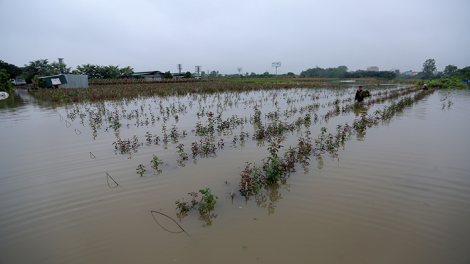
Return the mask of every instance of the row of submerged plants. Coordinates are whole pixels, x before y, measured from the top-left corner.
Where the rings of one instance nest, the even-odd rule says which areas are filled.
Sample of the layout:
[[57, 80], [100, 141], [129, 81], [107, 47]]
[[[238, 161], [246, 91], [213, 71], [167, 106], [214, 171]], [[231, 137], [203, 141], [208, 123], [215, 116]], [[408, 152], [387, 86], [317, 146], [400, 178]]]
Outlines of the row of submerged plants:
[[31, 92], [33, 95], [43, 100], [48, 100], [56, 102], [94, 102], [104, 100], [129, 100], [141, 97], [164, 96], [174, 96], [190, 94], [211, 94], [225, 92], [239, 92], [280, 89], [330, 87], [340, 88], [344, 86], [320, 80], [298, 79], [293, 82], [236, 82], [214, 81], [200, 81], [192, 79], [155, 81], [141, 80], [89, 80], [90, 88], [70, 89], [39, 89]]
[[222, 82], [192, 82], [188, 83], [174, 82], [168, 83], [132, 83], [97, 85], [92, 85], [88, 88], [74, 89], [41, 89], [33, 91], [32, 94], [42, 100], [48, 100], [56, 102], [60, 101], [69, 103], [78, 102], [94, 102], [104, 100], [129, 100], [141, 97], [164, 96], [174, 96], [190, 94], [209, 94], [225, 92], [240, 92], [264, 90], [300, 88], [314, 88], [317, 86], [310, 82], [288, 83], [244, 83]]
[[[394, 115], [405, 107], [413, 104], [425, 96], [434, 91], [421, 91], [412, 96], [403, 97], [397, 102], [393, 102], [389, 105], [384, 107], [382, 111], [378, 110], [373, 116], [363, 115], [350, 126], [346, 123], [344, 126], [338, 125], [335, 133], [329, 133], [326, 127], [321, 127], [321, 132], [316, 139], [312, 140], [310, 136], [310, 131], [305, 131], [306, 137], [299, 137], [297, 146], [286, 149], [283, 155], [280, 155], [280, 150], [283, 146], [281, 145], [282, 139], [268, 139], [269, 142], [268, 151], [270, 155], [262, 160], [261, 166], [257, 166], [255, 163], [247, 162], [245, 168], [240, 174], [239, 191], [241, 195], [247, 197], [258, 194], [263, 188], [275, 184], [284, 179], [289, 174], [295, 171], [296, 164], [300, 164], [309, 165], [310, 155], [319, 156], [326, 152], [331, 154], [337, 151], [340, 146], [344, 146], [345, 142], [350, 139], [353, 133], [362, 133], [369, 127], [376, 125], [381, 121], [387, 121]], [[194, 198], [191, 203], [184, 203], [179, 200], [175, 203], [180, 211], [187, 211], [194, 207]], [[194, 196], [194, 193], [189, 194]]]
[[[81, 119], [80, 123], [84, 124], [84, 119], [88, 114], [89, 124], [95, 135], [102, 126], [105, 120], [109, 125], [105, 126], [105, 132], [112, 130], [118, 132], [120, 128], [125, 127], [130, 128], [130, 124], [124, 125], [123, 120], [128, 120], [135, 119], [134, 127], [155, 125], [155, 122], [163, 121], [162, 127], [163, 137], [156, 135], [152, 141], [146, 134], [147, 144], [153, 141], [156, 145], [162, 139], [166, 144], [170, 139], [176, 144], [179, 138], [184, 138], [187, 134], [185, 130], [179, 132], [173, 123], [171, 130], [167, 130], [166, 125], [171, 113], [177, 123], [178, 115], [186, 115], [188, 106], [180, 102], [177, 104], [173, 103], [168, 106], [163, 106], [160, 99], [155, 108], [160, 114], [153, 112], [151, 104], [141, 104], [139, 108], [129, 111], [123, 108], [118, 110], [115, 105], [114, 111], [107, 108], [102, 104], [95, 105], [95, 108], [85, 105], [85, 111], [80, 111], [77, 106], [71, 108], [67, 115], [72, 121], [78, 117]], [[255, 112], [254, 116], [250, 119], [250, 123], [255, 124], [257, 128], [253, 134], [255, 139], [261, 139], [267, 136], [281, 135], [283, 131], [293, 131], [294, 127], [299, 128], [302, 124], [306, 127], [310, 126], [311, 119], [315, 124], [318, 120], [318, 115], [314, 112], [318, 110], [320, 104], [314, 103], [303, 107], [298, 110], [295, 106], [282, 112], [278, 107], [275, 112], [270, 112], [264, 117], [269, 120], [263, 124], [261, 121], [261, 116], [258, 104], [254, 107]], [[210, 111], [204, 113], [204, 107], [197, 112], [199, 119], [203, 114], [209, 118], [204, 126], [201, 122], [196, 123], [196, 128], [192, 130], [199, 136], [207, 136], [214, 132], [229, 131], [235, 129], [238, 125], [242, 125], [248, 122], [247, 118], [239, 118], [234, 115], [222, 121], [223, 106], [217, 105], [217, 117]], [[305, 116], [299, 117], [294, 122], [290, 123], [279, 121], [281, 115], [286, 118], [290, 118], [298, 112], [303, 114], [306, 110]], [[330, 115], [339, 111], [330, 111], [321, 118], [328, 120]], [[373, 100], [380, 102], [392, 97], [392, 93], [381, 100], [375, 99]], [[343, 112], [345, 112], [352, 107], [343, 107]], [[338, 105], [338, 99], [336, 99], [334, 104]], [[150, 113], [144, 112], [147, 107]], [[245, 100], [245, 104], [249, 104], [249, 100]], [[226, 96], [223, 101], [228, 101]], [[137, 101], [133, 102], [137, 107]], [[371, 105], [371, 101], [368, 101], [368, 105]], [[117, 139], [122, 143], [124, 140]], [[292, 101], [289, 97], [287, 101]], [[273, 100], [277, 99], [274, 95]]]
[[[354, 131], [360, 132], [360, 122], [366, 122], [359, 120], [351, 126], [346, 125], [337, 127], [336, 132], [330, 133], [324, 128], [315, 140], [310, 137], [309, 127], [317, 122], [320, 116], [316, 113], [320, 108], [335, 107], [352, 101], [341, 98], [352, 94], [345, 91], [333, 91], [334, 95], [321, 91], [309, 91], [298, 90], [292, 91], [260, 91], [264, 96], [258, 99], [245, 93], [234, 93], [227, 95], [187, 95], [172, 101], [167, 98], [128, 101], [75, 105], [67, 110], [69, 118], [81, 120], [83, 125], [88, 121], [92, 129], [113, 130], [117, 132], [130, 126], [125, 124], [126, 120], [135, 122], [134, 127], [144, 124], [147, 117], [150, 121], [146, 126], [151, 126], [151, 120], [162, 125], [161, 133], [155, 133], [155, 130], [147, 131], [142, 141], [136, 136], [126, 139], [116, 138], [114, 146], [117, 153], [126, 153], [135, 152], [146, 143], [148, 146], [157, 145], [162, 141], [172, 142], [175, 146], [177, 159], [182, 162], [191, 154], [195, 157], [215, 157], [217, 149], [223, 149], [224, 143], [222, 138], [218, 141], [218, 137], [232, 135], [234, 145], [252, 138], [257, 142], [264, 140], [268, 142], [269, 155], [258, 164], [247, 164], [240, 181], [240, 195], [249, 196], [258, 193], [262, 188], [285, 181], [286, 176], [295, 171], [297, 165], [308, 165], [312, 155], [319, 157], [325, 152], [333, 153], [349, 139]], [[186, 132], [177, 128], [176, 124], [169, 124], [170, 120], [176, 122], [189, 114], [194, 118], [203, 119], [190, 130], [192, 136], [199, 138], [186, 145], [189, 150], [185, 150], [183, 144], [178, 144], [178, 139], [188, 136]], [[299, 137], [297, 146], [288, 148], [282, 153], [284, 135], [289, 132], [299, 131], [306, 127], [305, 137]], [[249, 117], [240, 117], [231, 113], [227, 114], [236, 104], [240, 107], [251, 108]], [[403, 95], [403, 91], [395, 92], [391, 89], [382, 90], [381, 95], [389, 97], [396, 93], [398, 98]], [[411, 103], [408, 99], [402, 103], [391, 104], [392, 111], [398, 111], [399, 107]], [[146, 171], [143, 164], [135, 170], [142, 176]], [[273, 107], [272, 111], [264, 112], [263, 105]], [[253, 131], [247, 132], [245, 127], [249, 124], [253, 126]], [[240, 128], [242, 129], [234, 134], [224, 133]], [[161, 174], [160, 162], [154, 169]], [[213, 206], [203, 205], [202, 208], [213, 210]], [[329, 102], [323, 103], [319, 99], [325, 99]], [[131, 111], [128, 107], [135, 107]], [[265, 136], [258, 136], [261, 132]], [[182, 98], [189, 100], [183, 102]], [[377, 124], [377, 119], [372, 121]], [[156, 164], [151, 162], [152, 167]], [[197, 106], [192, 112], [191, 109]]]
[[309, 156], [314, 155], [320, 155], [326, 151], [332, 154], [336, 152], [340, 146], [344, 146], [345, 142], [350, 139], [353, 132], [361, 134], [368, 128], [379, 124], [380, 121], [388, 121], [398, 112], [420, 100], [434, 91], [420, 91], [414, 95], [402, 98], [397, 102], [393, 102], [389, 105], [384, 107], [382, 111], [378, 110], [371, 116], [364, 114], [359, 118], [354, 121], [352, 126], [348, 126], [347, 122], [344, 126], [338, 125], [335, 133], [329, 133], [326, 127], [321, 127], [321, 132], [313, 142], [310, 137], [309, 131], [306, 131], [306, 138], [300, 137], [296, 147], [287, 149], [282, 156], [279, 153], [281, 140], [270, 140], [268, 150], [271, 155], [262, 160], [262, 165], [258, 166], [253, 163], [247, 162], [245, 169], [241, 172], [241, 179], [239, 185], [240, 194], [244, 196], [256, 195], [265, 186], [275, 183], [292, 171], [295, 171], [295, 164], [308, 164]]

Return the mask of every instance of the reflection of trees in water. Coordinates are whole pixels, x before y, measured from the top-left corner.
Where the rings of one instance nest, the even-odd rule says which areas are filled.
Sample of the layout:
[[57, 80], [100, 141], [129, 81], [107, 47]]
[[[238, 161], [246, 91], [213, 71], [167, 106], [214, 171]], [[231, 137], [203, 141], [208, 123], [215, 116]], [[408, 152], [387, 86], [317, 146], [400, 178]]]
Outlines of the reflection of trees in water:
[[356, 137], [358, 141], [364, 141], [364, 139], [365, 131], [360, 132], [356, 133]]
[[178, 166], [183, 167], [185, 167], [185, 160], [181, 159], [179, 159], [177, 160]]
[[329, 151], [331, 152], [329, 153], [332, 161], [334, 161], [337, 157], [338, 159], [338, 155], [337, 150], [333, 151]]
[[2, 108], [6, 108], [14, 110], [16, 110], [16, 108], [23, 106], [27, 104], [27, 101], [22, 98], [19, 94], [18, 92], [13, 92], [9, 93], [9, 97], [3, 100], [0, 100], [0, 109]]
[[302, 164], [302, 167], [304, 171], [304, 174], [309, 174], [309, 171], [308, 166], [307, 166], [304, 164]]
[[263, 191], [256, 195], [255, 196], [255, 200], [258, 207], [264, 208], [268, 209], [268, 216], [274, 213], [276, 207], [278, 202], [282, 199], [281, 188], [289, 192], [290, 192], [290, 184], [287, 184], [287, 180], [289, 176], [283, 177], [279, 183], [275, 183], [269, 186], [265, 186]]
[[181, 212], [176, 213], [176, 215], [180, 222], [182, 222], [182, 219], [187, 216], [188, 216], [187, 212], [183, 211], [179, 211]]
[[212, 219], [213, 219], [217, 218], [218, 214], [214, 214], [214, 213], [207, 212], [207, 213], [200, 214], [200, 217], [197, 219], [203, 222], [202, 227], [208, 227], [212, 226]]
[[367, 113], [369, 109], [366, 105], [362, 104], [360, 104], [362, 105], [358, 108], [354, 110], [355, 116], [358, 117], [362, 115], [363, 114], [367, 114]]
[[[205, 212], [207, 213], [200, 214], [198, 218], [199, 221], [202, 221], [202, 227], [208, 227], [212, 226], [213, 222], [213, 219], [217, 218], [218, 214], [216, 214], [209, 212]], [[184, 218], [188, 216], [188, 213], [184, 211], [180, 211], [176, 213], [176, 217], [177, 217], [180, 223], [181, 223]]]
[[318, 163], [317, 168], [319, 169], [323, 169], [323, 164], [324, 166], [323, 160], [321, 155], [317, 155], [316, 158], [316, 159]]

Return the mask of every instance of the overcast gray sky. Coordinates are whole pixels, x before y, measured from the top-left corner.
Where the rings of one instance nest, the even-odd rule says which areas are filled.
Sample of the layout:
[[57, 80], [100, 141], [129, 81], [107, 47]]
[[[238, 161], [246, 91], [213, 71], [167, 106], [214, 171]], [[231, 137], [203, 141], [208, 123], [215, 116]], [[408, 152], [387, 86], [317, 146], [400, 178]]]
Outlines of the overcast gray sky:
[[0, 0], [0, 37], [0, 60], [20, 66], [37, 59], [47, 59], [51, 62], [62, 56], [67, 65], [73, 69], [78, 65], [87, 64], [131, 66], [136, 71], [159, 70], [177, 72], [176, 65], [181, 62], [184, 71], [194, 72], [194, 65], [201, 65], [203, 70], [217, 70], [222, 73], [236, 73], [238, 67], [242, 67], [244, 72], [276, 72], [271, 66], [271, 62], [283, 62], [278, 72], [282, 73], [293, 72], [297, 74], [304, 70], [318, 66], [324, 68], [346, 65], [350, 70], [365, 69], [369, 66], [378, 66], [381, 71], [393, 69], [421, 71], [424, 61], [430, 58], [435, 59], [438, 70], [443, 70], [446, 65], [453, 64], [459, 68], [470, 66], [470, 0], [395, 0], [391, 1], [367, 0], [345, 1], [338, 0], [320, 1], [292, 0], [240, 0], [236, 1], [188, 0], [73, 0]]

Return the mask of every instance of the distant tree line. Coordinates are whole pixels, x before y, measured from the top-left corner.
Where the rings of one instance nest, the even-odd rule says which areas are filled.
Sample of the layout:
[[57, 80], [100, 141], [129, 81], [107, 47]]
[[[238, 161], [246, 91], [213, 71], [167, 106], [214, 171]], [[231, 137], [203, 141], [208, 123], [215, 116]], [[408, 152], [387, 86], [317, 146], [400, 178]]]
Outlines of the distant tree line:
[[208, 74], [204, 73], [206, 72], [201, 72], [201, 78], [205, 79], [210, 78], [221, 78], [236, 79], [234, 78], [240, 79], [240, 78], [244, 79], [257, 78], [257, 79], [262, 78], [294, 78], [298, 77], [292, 72], [288, 72], [287, 74], [271, 74], [267, 71], [261, 74], [257, 74], [254, 72], [249, 73], [247, 72], [244, 74], [225, 74], [223, 75], [218, 72], [220, 71], [212, 71]]
[[445, 71], [438, 72], [435, 63], [435, 59], [427, 59], [423, 64], [422, 71], [417, 73], [416, 75], [405, 74], [400, 72], [398, 69], [396, 72], [398, 78], [403, 79], [432, 79], [451, 78], [455, 78], [461, 80], [470, 79], [470, 66], [465, 67], [460, 69], [454, 65], [447, 65], [444, 70]]
[[324, 69], [317, 66], [318, 67], [312, 68], [310, 68], [306, 70], [301, 72], [300, 77], [305, 78], [343, 78], [343, 75], [347, 73], [347, 67], [345, 66], [340, 66], [336, 68], [328, 68]]
[[1, 60], [0, 61], [0, 69], [4, 69], [7, 74], [9, 74], [9, 77], [13, 79], [14, 79], [22, 74], [22, 69], [12, 64], [7, 63]]
[[470, 66], [465, 67], [461, 69], [459, 69], [454, 65], [447, 65], [444, 70], [443, 72], [437, 72], [434, 59], [427, 59], [423, 64], [423, 79], [439, 79], [444, 77], [449, 78], [466, 79], [470, 79]]
[[129, 66], [123, 68], [119, 68], [119, 65], [115, 66], [111, 65], [107, 66], [103, 66], [90, 64], [85, 64], [77, 66], [77, 70], [72, 71], [71, 74], [88, 75], [88, 79], [111, 79], [132, 78], [135, 70]]
[[9, 74], [9, 78], [14, 79], [18, 77], [25, 77], [26, 82], [30, 83], [36, 77], [48, 76], [62, 74], [75, 74], [88, 75], [88, 79], [109, 79], [132, 78], [134, 73], [133, 69], [129, 66], [124, 68], [119, 68], [119, 66], [112, 66], [114, 65], [105, 66], [86, 64], [78, 66], [76, 70], [71, 71], [71, 68], [66, 66], [64, 63], [54, 62], [50, 63], [47, 59], [38, 59], [40, 60], [31, 61], [23, 67], [18, 67], [0, 60], [0, 69], [5, 69], [7, 74]]
[[[370, 71], [358, 70], [354, 72], [348, 72], [348, 68], [345, 65], [334, 68], [319, 68], [321, 67], [310, 68], [302, 72], [297, 76], [292, 72], [277, 75], [266, 72], [259, 74], [254, 72], [241, 74], [222, 75], [217, 71], [212, 71], [208, 74], [204, 72], [200, 73], [202, 78], [240, 78], [244, 79], [253, 78], [294, 78], [299, 77], [304, 78], [368, 78], [385, 79], [389, 80], [397, 78], [402, 79], [437, 79], [445, 77], [449, 78], [466, 79], [470, 79], [470, 66], [459, 69], [453, 65], [446, 66], [443, 72], [437, 72], [434, 59], [429, 59], [424, 62], [422, 71], [415, 75], [402, 74], [399, 70], [393, 71]], [[112, 65], [105, 66], [89, 64], [77, 65], [77, 69], [72, 71], [66, 64], [57, 62], [50, 62], [46, 59], [38, 59], [40, 60], [31, 61], [23, 67], [19, 67], [0, 60], [0, 68], [12, 79], [19, 77], [24, 77], [29, 84], [36, 77], [47, 76], [61, 74], [77, 74], [88, 75], [88, 79], [109, 79], [132, 78], [138, 78], [142, 76], [135, 76], [133, 68], [129, 66], [122, 68]], [[172, 75], [169, 71], [165, 73], [165, 78], [171, 78], [175, 77], [190, 78], [194, 76], [189, 72]]]
[[345, 66], [340, 66], [336, 68], [328, 68], [324, 69], [317, 66], [314, 68], [310, 68], [306, 70], [301, 72], [300, 77], [307, 78], [367, 78], [386, 79], [390, 80], [396, 78], [396, 73], [388, 71], [370, 71], [358, 70], [354, 72], [347, 72], [348, 68]]

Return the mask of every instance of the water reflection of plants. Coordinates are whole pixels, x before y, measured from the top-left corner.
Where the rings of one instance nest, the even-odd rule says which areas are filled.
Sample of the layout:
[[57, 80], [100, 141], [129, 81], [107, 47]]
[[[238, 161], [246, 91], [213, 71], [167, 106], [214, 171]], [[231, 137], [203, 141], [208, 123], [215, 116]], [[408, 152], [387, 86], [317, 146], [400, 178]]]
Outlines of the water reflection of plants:
[[283, 187], [286, 191], [290, 192], [290, 186], [287, 182], [287, 177], [281, 179], [281, 181], [268, 186], [263, 186], [263, 191], [258, 194], [254, 196], [255, 201], [258, 207], [268, 209], [268, 216], [274, 213], [278, 203], [282, 198], [281, 190]]

